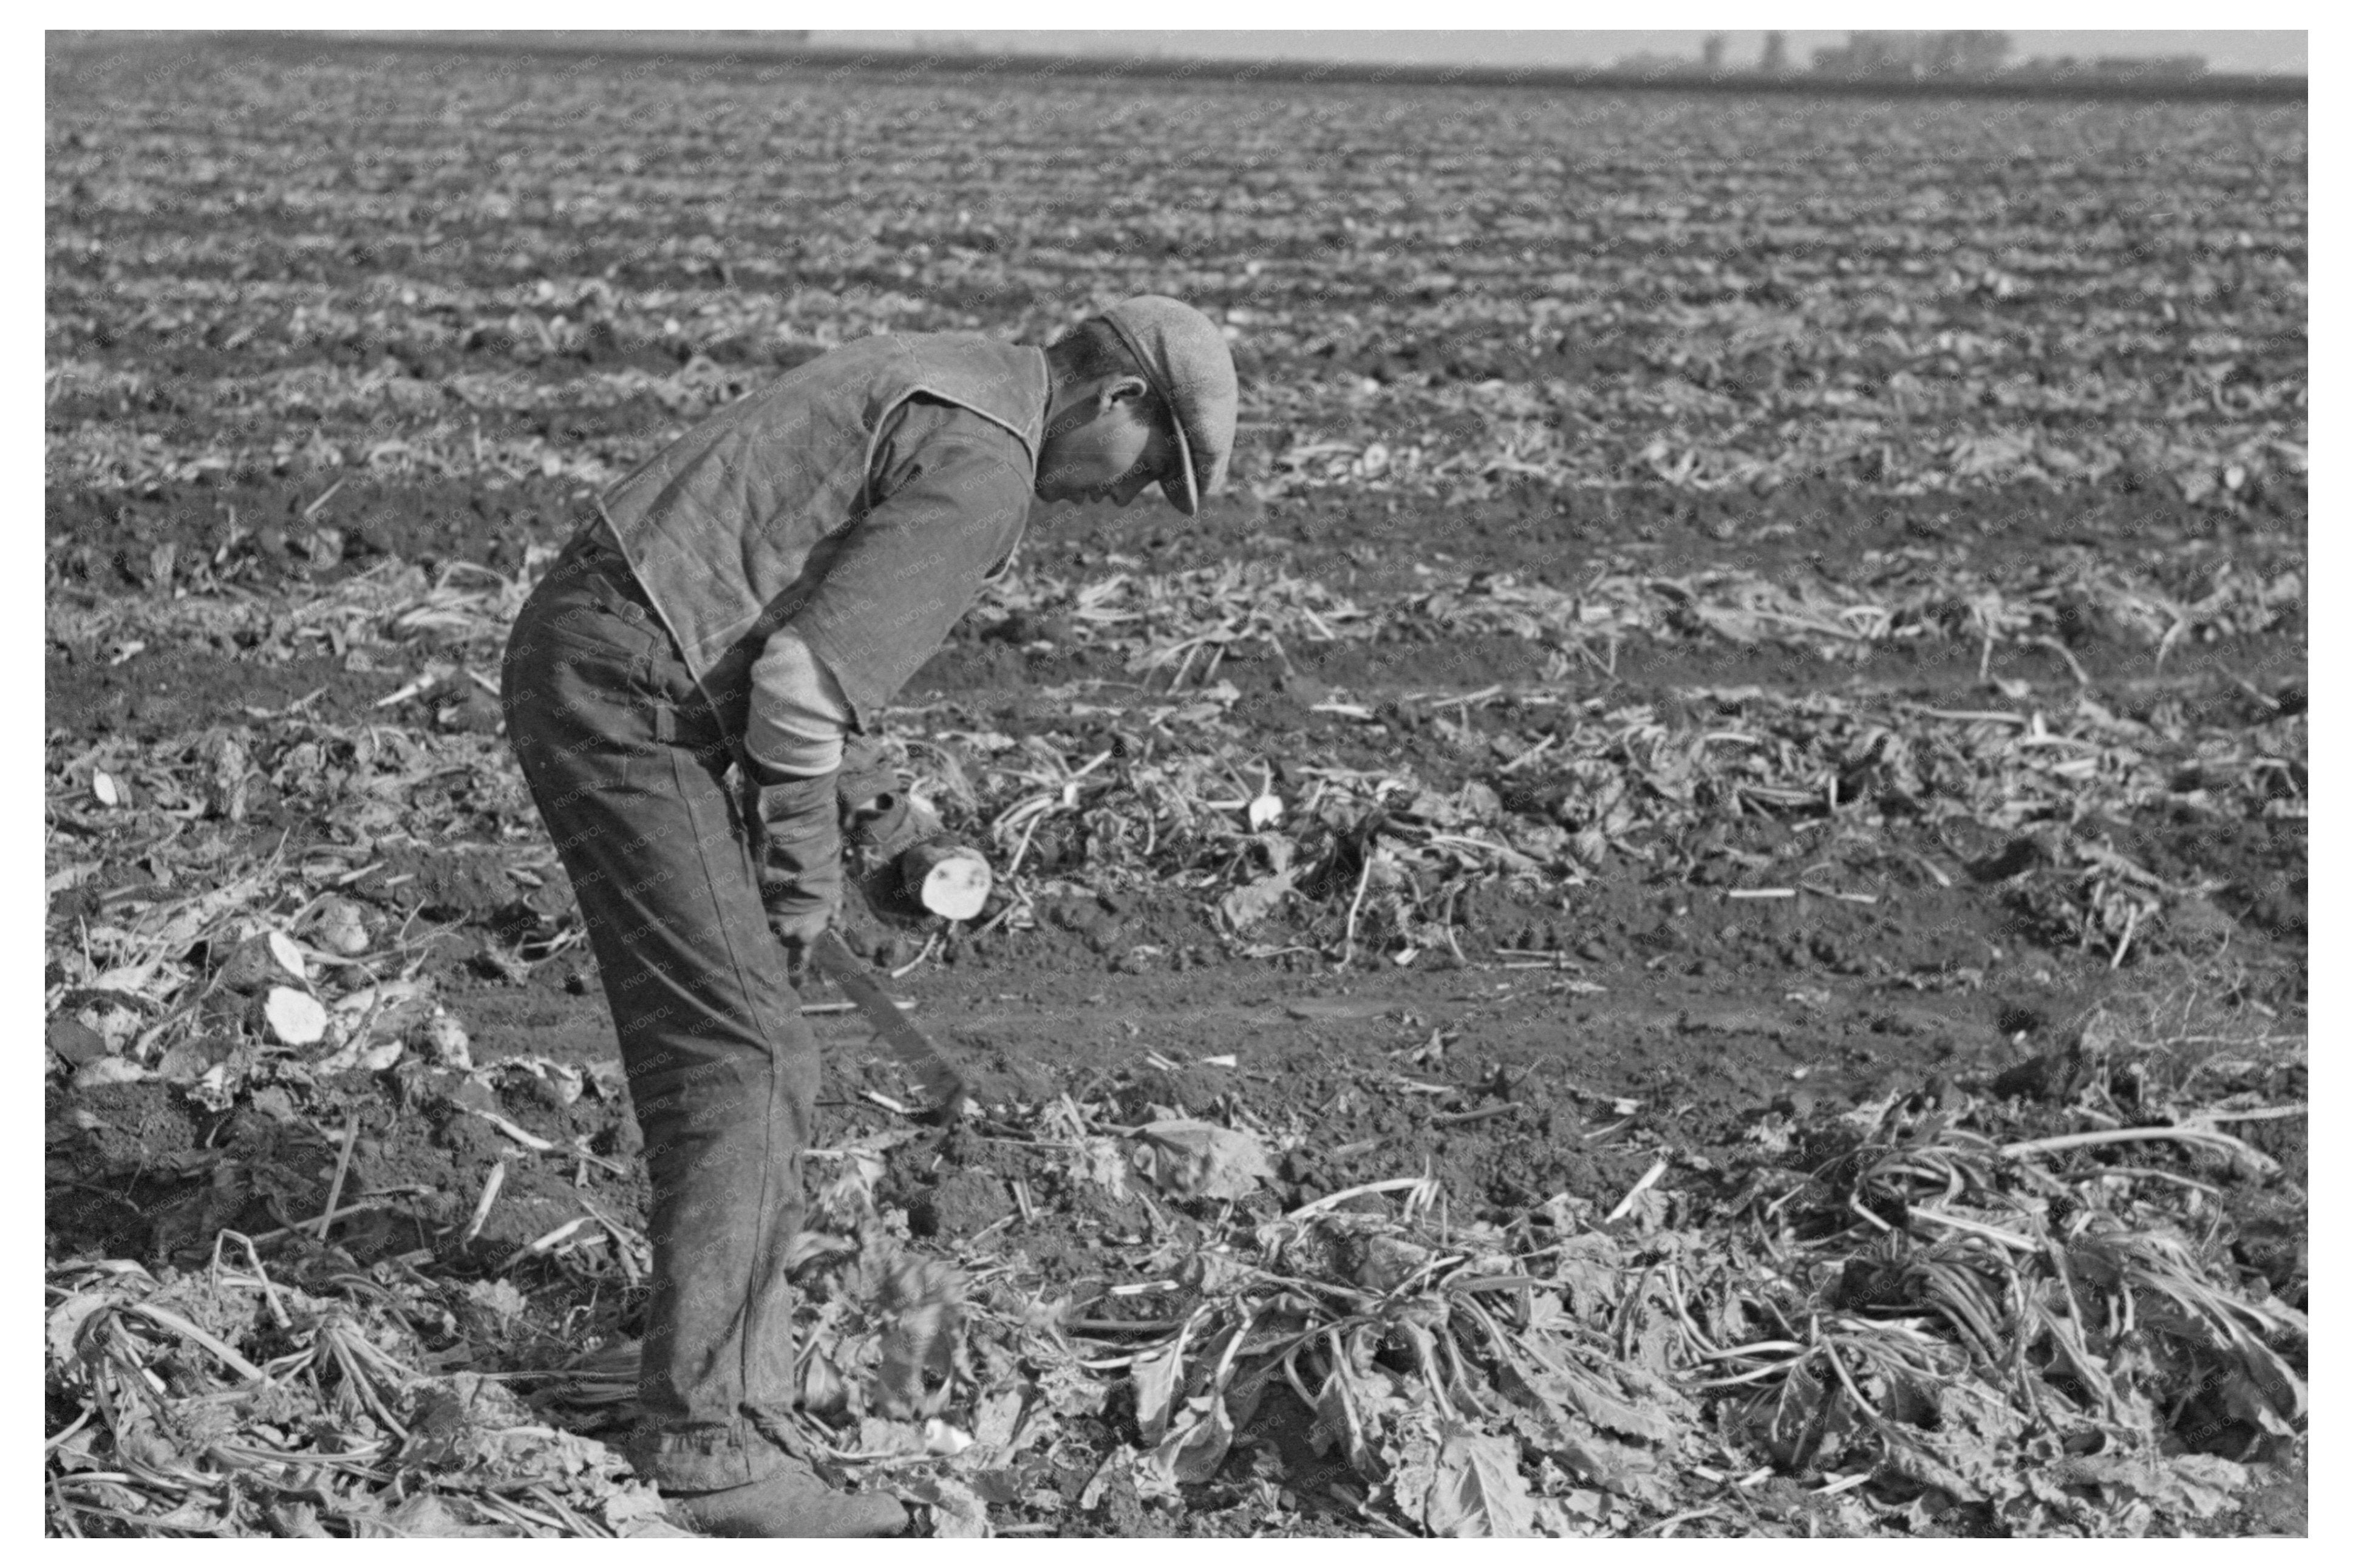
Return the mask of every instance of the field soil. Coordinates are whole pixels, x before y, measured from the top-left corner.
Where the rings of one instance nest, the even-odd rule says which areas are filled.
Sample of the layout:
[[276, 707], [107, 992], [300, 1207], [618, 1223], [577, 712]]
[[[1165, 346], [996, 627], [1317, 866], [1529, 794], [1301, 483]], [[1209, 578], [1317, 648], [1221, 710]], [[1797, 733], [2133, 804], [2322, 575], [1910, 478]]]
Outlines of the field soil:
[[[1824, 873], [1824, 839], [1763, 820], [1718, 833], [1695, 878], [1614, 866], [1543, 898], [1478, 887], [1455, 910], [1455, 951], [1336, 968], [1303, 930], [1294, 952], [1240, 958], [1195, 894], [1062, 879], [1030, 929], [953, 936], [892, 986], [971, 1075], [984, 1108], [1109, 1098], [1130, 1121], [1230, 1110], [1317, 1130], [1279, 1169], [1283, 1207], [1401, 1173], [1434, 1173], [1459, 1205], [1504, 1215], [1563, 1193], [1608, 1208], [1637, 1184], [1659, 1145], [1731, 1165], [1760, 1121], [1839, 1114], [1888, 1096], [1985, 1087], [2063, 1047], [2083, 1019], [2174, 977], [2039, 930], [2002, 873], [2021, 841], [1994, 833], [1881, 829], [1869, 861]], [[428, 1247], [455, 1268], [490, 1268], [578, 1213], [583, 1195], [642, 1219], [638, 1147], [594, 966], [579, 945], [518, 973], [485, 962], [502, 925], [563, 912], [561, 888], [522, 888], [485, 848], [397, 848], [351, 889], [389, 927], [446, 926], [423, 945], [421, 973], [470, 1026], [477, 1064], [514, 1064], [492, 1107], [528, 1131], [613, 1162], [514, 1166], [487, 1225], [453, 1256], [447, 1233], [514, 1144], [412, 1068], [321, 1086], [361, 1128], [347, 1190], [415, 1197], [345, 1225], [340, 1244], [359, 1260]], [[196, 1258], [223, 1226], [260, 1234], [321, 1209], [337, 1151], [322, 1129], [248, 1106], [216, 1114], [155, 1082], [76, 1097], [90, 1125], [54, 1143], [47, 1233], [53, 1254]], [[1228, 662], [1247, 745], [1278, 765], [1376, 753], [1443, 786], [1472, 776], [1459, 744], [1425, 719], [1366, 746], [1356, 720], [1314, 710], [1335, 685], [1367, 709], [1535, 679], [1536, 657], [1513, 638], [1408, 644], [1324, 660]], [[361, 723], [403, 679], [311, 659], [270, 666], [174, 655], [97, 665], [53, 649], [47, 668], [49, 721], [76, 745], [111, 735], [152, 743], [217, 715], [307, 703], [316, 717]], [[2211, 1000], [2298, 1026], [2307, 994], [2306, 838], [2301, 820], [2225, 833], [2159, 814], [2116, 824], [2116, 841], [2172, 878], [2210, 885], [2236, 993]], [[1088, 1279], [1096, 1229], [1131, 1220], [1080, 1188], [1024, 1217], [1011, 1184], [1046, 1173], [1035, 1157], [976, 1137], [952, 1143], [891, 1187], [918, 1237], [986, 1232], [1064, 1285]], [[2087, 688], [2052, 654], [1994, 671], [2053, 701], [2086, 691], [2125, 713], [2174, 702], [2228, 726], [2303, 701], [2301, 635], [2199, 648], [2158, 678], [2131, 651], [2091, 644], [2077, 652]], [[961, 634], [903, 695], [908, 706], [945, 703], [1008, 735], [1073, 733], [1066, 694], [1087, 663]], [[1260, 509], [1215, 508], [1198, 527], [1100, 510], [1040, 518], [1028, 547], [1039, 570], [1065, 569], [1094, 553], [1145, 550], [1166, 571], [1263, 554], [1271, 525]], [[1616, 528], [1538, 518], [1485, 534], [1471, 564], [1576, 574], [1581, 551], [1652, 544], [1662, 573], [1721, 549], [1667, 497], [1621, 500]], [[1799, 653], [1643, 651], [1580, 687], [1611, 702], [1693, 703], [1698, 690], [1757, 686], [1837, 695], [1863, 682]], [[1295, 569], [1408, 576], [1450, 524], [1441, 513], [1301, 507]], [[828, 1059], [820, 1145], [892, 1123], [861, 1091], [904, 1096], [904, 1082], [854, 1014], [815, 1018]], [[1872, 671], [1875, 683], [1931, 708], [1970, 709], [1988, 700], [1972, 657], [1962, 650]], [[1971, 550], [1999, 561], [2077, 537], [2093, 521], [2005, 500], [1984, 508], [2001, 526]], [[2301, 1222], [2253, 1214], [2241, 1256], [2299, 1306], [2306, 1291]], [[925, 932], [872, 911], [853, 889], [844, 928], [860, 952], [895, 967], [924, 952]], [[280, 1174], [278, 1191], [192, 1183], [164, 1157], [204, 1148]], [[1809, 524], [1816, 552], [1902, 535], [1925, 508], [1893, 502], [1883, 517]], [[2237, 1522], [2266, 1532], [2304, 1532], [2299, 1468]], [[246, 847], [301, 842], [321, 826], [258, 799], [243, 826]], [[1120, 729], [1132, 697], [1115, 681], [1090, 683], [1082, 746]], [[2306, 1181], [2301, 1123], [2268, 1123], [2253, 1136]], [[496, 560], [536, 536], [512, 526], [448, 545]], [[129, 866], [76, 891], [94, 912], [142, 877]], [[1744, 900], [1733, 882], [1819, 889]]]
[[[2017, 1134], [2071, 1130], [2062, 1074], [2093, 1020], [2127, 1018], [2180, 1039], [2300, 1037], [2308, 997], [2307, 840], [2302, 797], [2306, 630], [2300, 584], [2174, 634], [2052, 570], [2115, 570], [2171, 605], [2206, 605], [2304, 570], [2302, 478], [2273, 467], [2230, 497], [2130, 463], [2090, 479], [1915, 486], [1829, 468], [1766, 484], [1488, 470], [1476, 489], [1367, 483], [1361, 431], [1350, 482], [1296, 486], [1265, 465], [1192, 521], [1155, 508], [1039, 508], [1019, 555], [1025, 590], [983, 606], [902, 694], [888, 723], [919, 788], [939, 784], [935, 755], [1060, 758], [1050, 790], [1100, 752], [1129, 767], [1182, 751], [1188, 723], [1213, 722], [1230, 769], [1187, 774], [1190, 807], [1271, 794], [1291, 811], [1338, 777], [1411, 781], [1303, 848], [1296, 891], [1238, 923], [1223, 900], [1269, 868], [1242, 840], [1178, 865], [1105, 812], [1048, 811], [991, 839], [1008, 795], [948, 816], [1010, 873], [986, 919], [949, 931], [853, 890], [843, 929], [976, 1083], [970, 1121], [894, 1146], [876, 1194], [920, 1241], [977, 1237], [1082, 1301], [1106, 1289], [1103, 1241], [1145, 1226], [1137, 1202], [1077, 1182], [1016, 1129], [1065, 1096], [1135, 1126], [1170, 1116], [1308, 1130], [1278, 1157], [1266, 1191], [1280, 1212], [1397, 1177], [1433, 1176], [1459, 1218], [1504, 1224], [1564, 1196], [1607, 1214], [1654, 1178], [1668, 1226], [1715, 1212], [1767, 1141], [1881, 1103], [2003, 1102]], [[515, 785], [488, 693], [499, 626], [360, 638], [304, 607], [346, 605], [411, 568], [438, 592], [526, 579], [579, 521], [584, 488], [682, 426], [675, 398], [607, 392], [678, 375], [684, 356], [625, 330], [592, 334], [563, 365], [529, 361], [543, 398], [465, 392], [505, 473], [409, 471], [397, 454], [330, 471], [254, 462], [253, 368], [233, 311], [166, 334], [90, 303], [102, 276], [210, 300], [237, 277], [195, 204], [141, 214], [108, 180], [157, 123], [104, 124], [76, 100], [51, 121], [53, 364], [46, 529], [51, 616], [43, 693], [51, 771], [75, 805], [52, 816], [46, 1230], [48, 1256], [202, 1268], [227, 1230], [259, 1238], [307, 1226], [342, 1194], [332, 1241], [355, 1270], [405, 1264], [458, 1281], [520, 1280], [551, 1322], [569, 1302], [615, 1343], [641, 1331], [644, 1295], [633, 1275], [590, 1298], [534, 1246], [588, 1212], [643, 1227], [645, 1180], [606, 1005], [565, 882]], [[226, 1017], [129, 1082], [77, 1076], [170, 1016], [64, 959], [74, 935], [203, 890], [202, 868], [275, 858], [353, 907], [379, 955], [464, 1026], [474, 1073], [448, 1072], [424, 1049], [286, 1089], [206, 1094], [203, 1073], [255, 1051], [252, 1022]], [[554, 269], [564, 290], [753, 289], [758, 276], [638, 242], [635, 273], [537, 261], [514, 271], [450, 206], [435, 249], [406, 222], [298, 234], [283, 213], [252, 216], [248, 275], [327, 298], [520, 287]], [[1308, 342], [1304, 327], [1250, 358], [1266, 446], [1319, 440], [1314, 399], [1669, 373], [1623, 341]], [[1370, 609], [1368, 636], [1221, 635], [1205, 668], [1092, 635], [1067, 584], [1224, 573], [1319, 588]], [[1819, 805], [1761, 786], [1646, 796], [1627, 852], [1584, 774], [1552, 772], [1587, 724], [1626, 724], [1625, 766], [1654, 743], [1769, 751], [1787, 714], [1860, 715]], [[1952, 628], [1866, 642], [1724, 632], [1709, 587], [1729, 572], [1858, 602], [1928, 574], [2030, 606], [1998, 637]], [[2232, 1268], [2295, 1310], [2307, 1306], [2303, 1120], [2229, 1124], [2279, 1168], [2260, 1182], [2168, 1146], [2139, 1162], [2212, 1186]], [[1965, 723], [2028, 738], [2135, 732], [2159, 761], [2079, 808], [2004, 809], [2000, 784], [1966, 809], [1924, 805]], [[819, 1146], [909, 1130], [906, 1080], [829, 985], [804, 993], [827, 1056]], [[464, 325], [413, 344], [355, 316], [344, 350], [275, 349], [268, 377], [385, 375], [454, 386], [530, 349]], [[1003, 1503], [991, 1517], [1063, 1533], [1245, 1532], [1266, 1525], [1230, 1500], [1191, 1519], [1049, 1470], [1062, 1501]], [[1467, 610], [1527, 588], [1571, 595], [1608, 577], [1650, 584], [1658, 617], [1587, 644]], [[306, 782], [381, 725], [450, 748], [405, 762], [399, 820], [343, 817]], [[1433, 795], [1483, 821], [1609, 836], [1612, 852], [1392, 862], [1383, 844], [1444, 844]], [[2305, 1532], [2302, 1458], [2231, 1426], [2206, 1451], [2259, 1461], [2230, 1534]], [[1304, 1479], [1345, 1468], [1273, 1417], [1255, 1439], [1288, 1462], [1292, 1531], [1356, 1534], [1361, 1518]], [[225, 728], [257, 754], [232, 813], [157, 793], [142, 773], [183, 773]], [[96, 430], [113, 422], [219, 466], [108, 468]], [[435, 172], [387, 147], [358, 195], [433, 208]], [[964, 237], [976, 266], [1043, 236], [1011, 196]], [[697, 363], [755, 384], [802, 352], [764, 338]], [[183, 815], [171, 837], [131, 843], [106, 824], [140, 808]], [[2243, 1079], [2268, 1104], [2303, 1100], [2301, 1065]], [[1988, 1531], [1986, 1515], [1924, 1511], [1920, 1533]], [[128, 65], [90, 60], [75, 80], [120, 93]], [[546, 449], [600, 455], [576, 472], [523, 468]], [[613, 1435], [611, 1410], [567, 1415], [575, 1430]], [[1789, 1502], [1772, 1527], [1803, 1534], [1809, 1504]], [[846, 298], [885, 287], [828, 272]]]

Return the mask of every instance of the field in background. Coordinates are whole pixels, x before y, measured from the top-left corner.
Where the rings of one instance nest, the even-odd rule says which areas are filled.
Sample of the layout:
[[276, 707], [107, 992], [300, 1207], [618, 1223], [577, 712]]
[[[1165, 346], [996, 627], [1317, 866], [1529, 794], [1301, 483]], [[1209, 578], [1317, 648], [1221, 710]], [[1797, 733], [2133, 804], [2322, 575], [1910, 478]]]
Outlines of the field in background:
[[[875, 331], [979, 330], [1042, 343], [1093, 306], [1146, 289], [1182, 296], [1229, 324], [1244, 389], [1234, 485], [1200, 517], [1041, 508], [1013, 574], [904, 693], [890, 726], [906, 775], [995, 859], [1004, 894], [970, 930], [934, 931], [860, 907], [850, 934], [984, 1075], [983, 1115], [942, 1148], [889, 1110], [904, 1091], [860, 1029], [834, 1022], [822, 1214], [855, 1266], [811, 1279], [809, 1432], [949, 1532], [2078, 1532], [2302, 1530], [2303, 1121], [2306, 990], [2306, 162], [2300, 106], [1951, 102], [941, 80], [782, 68], [79, 43], [51, 50], [47, 160], [50, 1413], [52, 1494], [51, 1529], [625, 1531], [638, 1505], [588, 1438], [621, 1418], [642, 1297], [642, 1184], [593, 964], [488, 700], [505, 623], [588, 497], [703, 414], [827, 346]], [[285, 1426], [223, 1460], [174, 1402], [239, 1371], [188, 1362], [155, 1310], [192, 1320], [252, 1365], [291, 1356], [351, 1459], [326, 1471], [249, 1454], [328, 1439]], [[935, 1392], [889, 1385], [883, 1279], [963, 1259], [961, 1361]], [[423, 1409], [491, 1396], [493, 1371], [538, 1401], [556, 1451], [413, 1447]], [[207, 1260], [224, 1227], [267, 1241], [232, 1271], [143, 1283], [91, 1259]], [[263, 1279], [365, 1329], [382, 1363], [268, 1310]], [[393, 1476], [438, 1476], [432, 1519], [394, 1507]], [[304, 973], [251, 972], [271, 929], [297, 940]]]

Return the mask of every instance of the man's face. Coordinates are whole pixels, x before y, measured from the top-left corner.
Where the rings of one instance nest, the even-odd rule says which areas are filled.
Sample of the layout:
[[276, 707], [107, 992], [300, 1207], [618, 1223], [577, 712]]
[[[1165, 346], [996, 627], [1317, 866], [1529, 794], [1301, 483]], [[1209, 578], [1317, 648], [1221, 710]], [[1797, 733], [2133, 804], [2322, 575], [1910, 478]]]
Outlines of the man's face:
[[1053, 501], [1109, 500], [1122, 508], [1173, 469], [1178, 454], [1145, 383], [1134, 376], [1107, 379], [1094, 393], [1080, 400], [1050, 426], [1041, 445], [1035, 493], [1040, 500]]

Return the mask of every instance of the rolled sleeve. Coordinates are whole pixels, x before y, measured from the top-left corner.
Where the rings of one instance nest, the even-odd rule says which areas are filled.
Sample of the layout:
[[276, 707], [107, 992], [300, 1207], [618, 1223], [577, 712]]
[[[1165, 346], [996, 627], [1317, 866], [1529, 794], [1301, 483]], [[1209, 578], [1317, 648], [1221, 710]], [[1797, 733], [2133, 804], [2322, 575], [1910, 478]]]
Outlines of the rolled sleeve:
[[878, 452], [871, 480], [874, 505], [850, 530], [822, 580], [788, 623], [838, 683], [860, 731], [934, 654], [1018, 543], [1031, 503], [1033, 477], [1019, 440], [976, 413], [944, 405], [909, 404]]
[[851, 714], [835, 679], [789, 624], [770, 637], [753, 671], [753, 691], [744, 748], [756, 779], [764, 784], [786, 778], [804, 778], [834, 773], [839, 767]]

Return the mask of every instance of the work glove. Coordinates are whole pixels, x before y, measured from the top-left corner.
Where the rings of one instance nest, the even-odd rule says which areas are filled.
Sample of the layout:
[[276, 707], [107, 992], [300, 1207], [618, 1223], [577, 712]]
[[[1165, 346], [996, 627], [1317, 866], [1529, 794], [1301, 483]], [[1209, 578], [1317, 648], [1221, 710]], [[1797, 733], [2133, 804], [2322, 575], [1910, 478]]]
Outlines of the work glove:
[[882, 747], [870, 737], [849, 736], [846, 741], [836, 782], [846, 850], [852, 876], [863, 881], [872, 874], [888, 869], [896, 858], [913, 844], [941, 833], [941, 823], [935, 814], [903, 792], [897, 770], [887, 763]]
[[842, 889], [841, 845], [833, 774], [755, 785], [754, 806], [761, 835], [757, 860], [762, 899], [771, 930], [786, 950], [788, 979], [798, 987], [810, 950], [835, 916]]
[[887, 791], [856, 802], [843, 796], [844, 834], [847, 845], [861, 853], [870, 868], [886, 867], [912, 846], [940, 835], [944, 829], [939, 817], [929, 807], [894, 787]]
[[849, 734], [844, 737], [839, 770], [836, 775], [837, 792], [844, 822], [854, 826], [860, 816], [876, 805], [895, 798], [900, 788], [898, 771], [887, 762], [883, 747], [869, 735]]
[[888, 919], [902, 921], [921, 914], [903, 895], [896, 862], [901, 855], [914, 845], [943, 833], [938, 816], [900, 789], [896, 773], [886, 768], [852, 773], [846, 761], [838, 784], [848, 876], [856, 882], [868, 907]]

